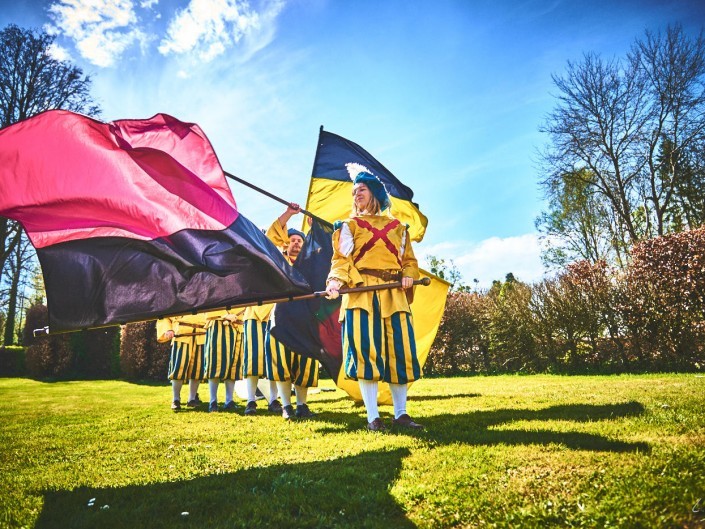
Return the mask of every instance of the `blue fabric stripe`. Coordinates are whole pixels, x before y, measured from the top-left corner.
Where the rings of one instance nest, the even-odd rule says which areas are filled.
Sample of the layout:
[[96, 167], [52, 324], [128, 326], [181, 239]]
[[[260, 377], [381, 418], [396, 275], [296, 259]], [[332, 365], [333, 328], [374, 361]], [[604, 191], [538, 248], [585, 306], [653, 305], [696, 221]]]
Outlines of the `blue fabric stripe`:
[[384, 358], [386, 347], [383, 349], [383, 322], [379, 299], [376, 291], [373, 294], [373, 312], [372, 316], [373, 324], [373, 330], [374, 342], [377, 354], [376, 360], [377, 370], [380, 374], [384, 374], [385, 364], [385, 358]]
[[368, 313], [362, 310], [358, 310], [359, 316], [359, 323], [361, 340], [359, 353], [360, 353], [363, 360], [363, 365], [364, 371], [363, 378], [369, 380], [373, 378], [373, 372], [370, 357], [370, 348], [372, 344], [370, 342], [369, 315]]
[[392, 382], [391, 377], [391, 369], [389, 375], [390, 379], [388, 381], [393, 383], [404, 384], [408, 383], [408, 377], [406, 371], [405, 353], [403, 336], [403, 332], [400, 319], [400, 313], [394, 313], [390, 318], [391, 327], [394, 345], [396, 362], [397, 380]]
[[412, 369], [414, 380], [421, 378], [422, 373], [420, 364], [418, 359], [416, 345], [414, 330], [411, 316], [407, 313], [406, 320], [407, 328], [411, 352], [412, 364]]

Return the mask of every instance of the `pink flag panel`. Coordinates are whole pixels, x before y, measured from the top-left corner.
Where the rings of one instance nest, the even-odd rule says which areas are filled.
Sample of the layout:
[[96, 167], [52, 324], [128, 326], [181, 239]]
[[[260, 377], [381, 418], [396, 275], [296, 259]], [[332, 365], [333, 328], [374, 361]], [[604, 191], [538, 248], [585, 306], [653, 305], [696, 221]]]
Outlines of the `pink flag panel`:
[[0, 131], [0, 215], [22, 222], [35, 247], [39, 248], [66, 241], [96, 237], [117, 236], [146, 240], [167, 236], [185, 229], [221, 230], [230, 225], [237, 217], [237, 208], [216, 155], [202, 130], [196, 125], [181, 122], [163, 113], [146, 120], [120, 120], [106, 124], [72, 112], [55, 110], [43, 113]]

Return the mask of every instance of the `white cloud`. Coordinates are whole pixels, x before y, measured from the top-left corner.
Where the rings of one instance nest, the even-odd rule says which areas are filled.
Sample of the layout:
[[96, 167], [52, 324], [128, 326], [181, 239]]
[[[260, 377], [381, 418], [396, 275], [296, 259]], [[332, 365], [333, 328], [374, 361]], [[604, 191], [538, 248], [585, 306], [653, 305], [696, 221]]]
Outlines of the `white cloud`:
[[70, 53], [64, 48], [60, 46], [53, 42], [47, 49], [49, 56], [56, 60], [61, 61], [66, 61], [71, 59]]
[[57, 33], [61, 33], [74, 40], [79, 53], [86, 59], [97, 66], [105, 67], [112, 66], [128, 47], [137, 41], [144, 42], [147, 38], [145, 34], [137, 28], [137, 21], [132, 0], [60, 0], [49, 5], [48, 12], [55, 26], [51, 29]]
[[465, 284], [474, 286], [474, 279], [478, 279], [478, 287], [484, 289], [489, 288], [494, 280], [504, 280], [507, 273], [512, 273], [518, 280], [529, 283], [540, 281], [545, 273], [540, 258], [541, 249], [538, 234], [534, 233], [504, 238], [492, 237], [477, 243], [472, 243], [464, 241], [455, 241], [437, 244], [426, 248], [417, 247], [415, 252], [421, 256], [433, 256], [443, 259], [452, 261], [461, 273]]
[[261, 11], [252, 10], [245, 0], [190, 0], [189, 6], [178, 12], [169, 24], [166, 37], [161, 41], [158, 49], [163, 54], [195, 54], [201, 61], [209, 62], [242, 41], [245, 45], [243, 51], [243, 57], [267, 45], [273, 38], [276, 19], [284, 5], [282, 1], [277, 0], [266, 2]]

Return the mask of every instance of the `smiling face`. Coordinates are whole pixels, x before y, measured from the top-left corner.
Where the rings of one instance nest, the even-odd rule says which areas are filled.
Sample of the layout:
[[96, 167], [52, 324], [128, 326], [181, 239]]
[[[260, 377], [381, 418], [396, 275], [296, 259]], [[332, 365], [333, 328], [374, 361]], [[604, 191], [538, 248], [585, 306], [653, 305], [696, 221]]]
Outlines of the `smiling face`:
[[360, 212], [368, 210], [370, 203], [372, 195], [370, 190], [367, 185], [362, 183], [357, 183], [353, 188], [353, 199], [356, 209]]
[[287, 248], [287, 254], [291, 259], [295, 260], [298, 255], [299, 254], [304, 241], [299, 235], [291, 235], [289, 238], [289, 244]]

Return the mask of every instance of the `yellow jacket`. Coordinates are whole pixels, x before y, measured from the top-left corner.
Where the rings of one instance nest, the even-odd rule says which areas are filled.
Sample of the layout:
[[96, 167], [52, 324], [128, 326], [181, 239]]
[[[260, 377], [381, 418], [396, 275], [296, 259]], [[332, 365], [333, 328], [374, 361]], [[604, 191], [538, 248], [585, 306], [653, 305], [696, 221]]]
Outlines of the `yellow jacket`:
[[[162, 343], [170, 340], [164, 335], [170, 330], [174, 332], [175, 337], [173, 342], [180, 343], [191, 344], [195, 338], [196, 345], [203, 345], [205, 342], [205, 329], [206, 321], [204, 313], [203, 314], [189, 315], [169, 317], [157, 320], [156, 330], [158, 342]], [[183, 336], [189, 334], [197, 334], [197, 336]]]
[[[282, 251], [283, 255], [289, 264], [294, 264], [284, 250], [289, 245], [289, 240], [286, 226], [282, 227], [277, 218], [266, 231], [266, 236]], [[260, 322], [264, 322], [268, 321], [275, 304], [267, 304], [259, 306], [253, 306], [247, 307], [244, 315], [243, 320], [256, 320]]]
[[[361, 270], [386, 271], [390, 273], [401, 272], [402, 276], [416, 280], [420, 277], [417, 260], [414, 255], [407, 227], [395, 219], [385, 215], [362, 215], [345, 220], [339, 229], [333, 233], [333, 254], [331, 270], [327, 279], [338, 279], [345, 287], [352, 287], [384, 284], [391, 281], [359, 272]], [[376, 291], [380, 304], [382, 318], [386, 318], [397, 312], [410, 312], [409, 303], [403, 289], [397, 288]], [[340, 314], [342, 319], [347, 308], [360, 308], [372, 313], [373, 292], [362, 292], [343, 295]]]

